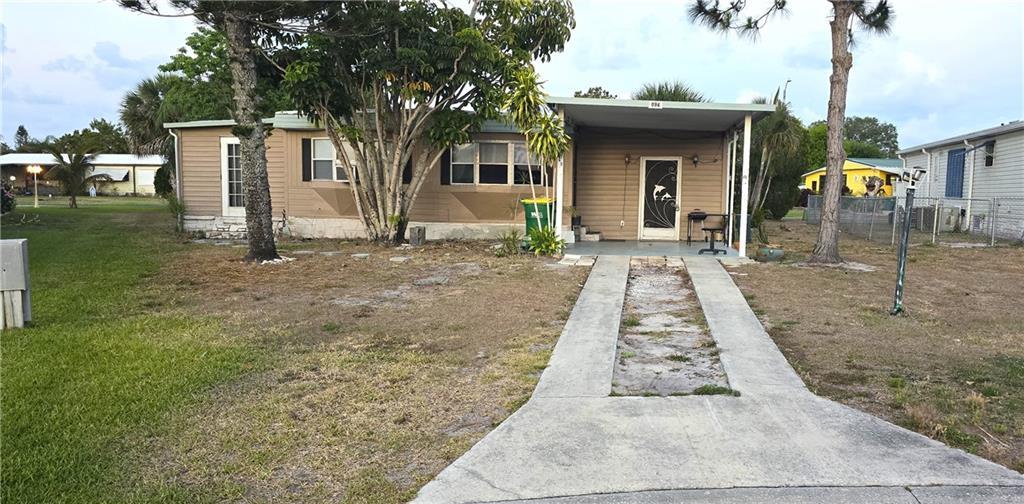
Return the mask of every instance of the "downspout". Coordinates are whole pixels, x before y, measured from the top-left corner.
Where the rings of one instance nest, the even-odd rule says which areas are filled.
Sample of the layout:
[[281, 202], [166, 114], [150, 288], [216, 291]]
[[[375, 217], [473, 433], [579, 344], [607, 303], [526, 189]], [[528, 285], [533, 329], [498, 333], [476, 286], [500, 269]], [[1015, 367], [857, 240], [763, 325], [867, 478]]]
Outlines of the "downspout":
[[970, 233], [971, 227], [972, 203], [975, 167], [976, 147], [965, 140], [963, 142], [968, 150], [967, 152], [971, 152], [970, 176], [968, 179], [968, 197], [966, 209], [966, 229], [968, 233]]
[[[175, 196], [179, 210], [183, 208], [182, 191], [181, 164], [181, 157], [178, 132], [170, 128], [169, 132], [174, 139], [174, 167], [175, 171], [174, 176]], [[176, 223], [178, 231], [182, 233], [185, 229], [184, 222], [184, 210], [176, 217]]]
[[[936, 174], [933, 173], [932, 166], [932, 155], [925, 149], [921, 149], [922, 154], [926, 155], [926, 177], [928, 177], [927, 190], [927, 195], [930, 199], [932, 197], [933, 187], [934, 183], [937, 178]], [[906, 167], [904, 164], [904, 170]]]
[[182, 191], [180, 171], [180, 163], [179, 140], [178, 134], [172, 129], [168, 131], [174, 139], [174, 148], [175, 186], [175, 195], [180, 203], [182, 196]]

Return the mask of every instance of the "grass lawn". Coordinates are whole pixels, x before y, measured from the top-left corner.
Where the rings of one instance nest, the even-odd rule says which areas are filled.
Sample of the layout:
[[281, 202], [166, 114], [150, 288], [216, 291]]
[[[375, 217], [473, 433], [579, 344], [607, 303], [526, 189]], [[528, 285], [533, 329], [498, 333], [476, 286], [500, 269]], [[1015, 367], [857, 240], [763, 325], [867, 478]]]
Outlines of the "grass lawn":
[[[528, 398], [579, 289], [586, 270], [552, 268], [532, 257], [497, 259], [485, 244], [446, 243], [402, 251], [343, 241], [283, 242], [281, 248], [294, 262], [261, 266], [243, 263], [244, 247], [187, 243], [173, 233], [171, 219], [158, 200], [126, 198], [80, 198], [81, 209], [69, 210], [56, 198], [33, 211], [30, 199], [19, 201], [19, 211], [3, 218], [3, 237], [29, 237], [34, 308], [32, 327], [2, 334], [3, 501], [33, 502], [165, 501], [402, 502]], [[352, 258], [354, 252], [370, 252], [369, 259]]]
[[804, 216], [805, 209], [800, 207], [793, 207], [788, 211], [784, 217], [784, 219], [789, 219], [802, 220]]
[[734, 278], [788, 359], [815, 392], [874, 414], [1024, 473], [1024, 313], [1021, 309], [1019, 287], [1024, 281], [1024, 247], [969, 248], [917, 245], [909, 250], [905, 302], [907, 316], [890, 317], [895, 278], [895, 249], [844, 236], [839, 247], [845, 259], [876, 267], [873, 273], [801, 265], [815, 242], [817, 228], [802, 222], [769, 222], [770, 239], [784, 247], [788, 257], [785, 263], [748, 265], [734, 270]]

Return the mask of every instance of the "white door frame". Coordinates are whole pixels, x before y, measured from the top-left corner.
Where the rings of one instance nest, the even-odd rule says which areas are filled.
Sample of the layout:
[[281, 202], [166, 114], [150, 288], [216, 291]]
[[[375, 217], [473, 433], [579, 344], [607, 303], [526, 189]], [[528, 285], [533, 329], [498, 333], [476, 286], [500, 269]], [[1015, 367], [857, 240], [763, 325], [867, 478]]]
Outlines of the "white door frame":
[[[640, 161], [640, 180], [638, 193], [639, 199], [637, 240], [678, 240], [680, 231], [680, 204], [682, 183], [682, 157], [641, 156]], [[674, 227], [671, 231], [666, 230], [665, 236], [656, 236], [644, 237], [644, 230], [645, 190], [646, 178], [646, 165], [647, 161], [675, 161], [677, 165], [676, 209]]]
[[228, 145], [240, 145], [239, 139], [234, 137], [220, 137], [221, 157], [221, 190], [222, 216], [227, 217], [243, 217], [246, 215], [244, 207], [233, 207], [229, 206], [228, 190]]

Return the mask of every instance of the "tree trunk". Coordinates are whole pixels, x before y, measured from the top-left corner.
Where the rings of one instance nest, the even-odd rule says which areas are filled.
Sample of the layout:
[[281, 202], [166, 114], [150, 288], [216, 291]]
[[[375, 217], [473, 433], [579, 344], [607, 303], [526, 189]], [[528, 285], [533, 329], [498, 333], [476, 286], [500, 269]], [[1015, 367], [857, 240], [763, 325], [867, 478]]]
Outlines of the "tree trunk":
[[252, 28], [248, 23], [229, 12], [224, 16], [224, 30], [228, 43], [229, 63], [233, 80], [235, 126], [232, 131], [239, 139], [243, 191], [245, 200], [246, 230], [249, 247], [246, 260], [257, 261], [279, 259], [275, 244], [270, 193], [267, 171], [265, 132], [258, 110], [259, 97], [256, 91], [257, 77]]
[[853, 61], [849, 47], [850, 27], [849, 23], [854, 9], [853, 3], [845, 0], [832, 0], [834, 16], [831, 22], [832, 54], [832, 73], [830, 79], [830, 95], [827, 114], [827, 158], [826, 183], [823, 191], [821, 219], [817, 241], [809, 261], [820, 263], [837, 263], [843, 262], [838, 249], [839, 235], [839, 210], [842, 191], [842, 171], [846, 156], [843, 146], [843, 132], [849, 74]]
[[69, 201], [69, 208], [78, 208], [76, 196], [73, 192], [70, 196]]

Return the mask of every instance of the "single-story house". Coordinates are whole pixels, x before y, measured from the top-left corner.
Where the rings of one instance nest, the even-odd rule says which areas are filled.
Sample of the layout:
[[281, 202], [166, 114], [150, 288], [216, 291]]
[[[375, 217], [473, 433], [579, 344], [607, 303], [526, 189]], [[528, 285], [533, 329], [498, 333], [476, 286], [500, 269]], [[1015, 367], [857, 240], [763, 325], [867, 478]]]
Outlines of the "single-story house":
[[[864, 196], [868, 190], [865, 184], [873, 177], [877, 177], [882, 180], [884, 184], [879, 192], [881, 196], [891, 196], [895, 194], [896, 184], [902, 172], [902, 161], [898, 159], [874, 158], [847, 158], [843, 168], [844, 186], [849, 188], [852, 196]], [[823, 191], [826, 178], [826, 165], [802, 174], [804, 188], [809, 189], [816, 194]]]
[[[575, 238], [570, 217], [574, 212], [588, 229], [605, 240], [686, 240], [687, 213], [696, 210], [730, 215], [730, 208], [747, 206], [732, 203], [734, 184], [742, 184], [744, 199], [749, 178], [749, 155], [743, 156], [740, 139], [749, 136], [752, 122], [774, 110], [773, 105], [696, 103], [550, 97], [547, 103], [563, 120], [572, 139], [569, 148], [553, 169], [550, 189], [559, 201], [554, 217], [555, 227], [568, 242]], [[472, 143], [453, 147], [432, 170], [414, 203], [410, 225], [425, 225], [428, 239], [492, 237], [524, 221], [519, 199], [530, 196], [524, 137], [505, 124], [491, 122], [472, 136]], [[324, 130], [294, 112], [283, 112], [264, 120], [271, 130], [267, 142], [268, 173], [274, 215], [286, 232], [294, 236], [348, 238], [364, 236], [345, 175]], [[176, 191], [186, 207], [185, 228], [212, 236], [239, 237], [245, 228], [237, 139], [231, 134], [232, 120], [208, 120], [165, 124], [175, 138], [179, 162]], [[739, 253], [745, 253], [746, 225], [739, 225]], [[737, 223], [746, 222], [746, 215], [737, 215]]]
[[[164, 162], [163, 157], [158, 155], [140, 156], [129, 154], [97, 154], [92, 158], [93, 174], [107, 174], [112, 181], [96, 183], [97, 193], [107, 195], [155, 195], [154, 183], [156, 171]], [[0, 164], [4, 180], [12, 185], [20, 192], [30, 192], [33, 188], [33, 176], [28, 170], [28, 166], [39, 165], [43, 170], [38, 176], [40, 193], [56, 192], [57, 182], [45, 179], [45, 172], [57, 162], [50, 153], [8, 153], [0, 156]]]
[[1024, 234], [1024, 122], [1018, 120], [990, 128], [910, 147], [898, 152], [906, 168], [921, 167], [927, 170], [923, 179], [919, 181], [916, 196], [921, 198], [916, 206], [927, 206], [940, 197], [944, 208], [958, 207], [970, 230], [980, 232], [992, 229], [987, 219], [994, 216], [996, 235], [1019, 240]]

